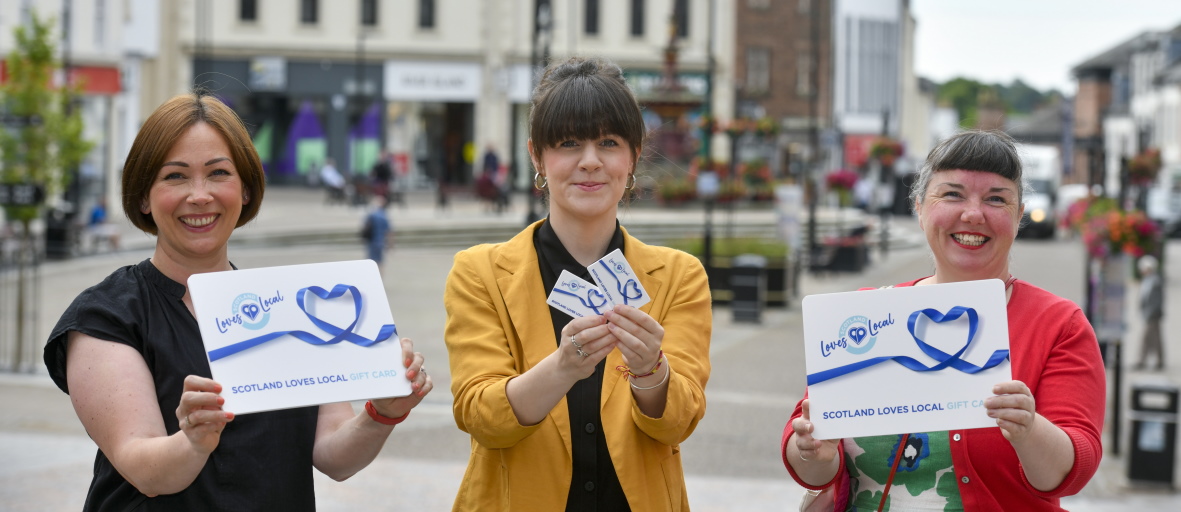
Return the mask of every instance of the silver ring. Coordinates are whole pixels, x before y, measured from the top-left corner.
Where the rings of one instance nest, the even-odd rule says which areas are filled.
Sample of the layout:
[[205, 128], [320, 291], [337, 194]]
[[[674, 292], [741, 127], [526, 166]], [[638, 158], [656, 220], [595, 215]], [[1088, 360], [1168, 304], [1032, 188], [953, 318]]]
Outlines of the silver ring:
[[589, 354], [585, 352], [581, 349], [577, 349], [577, 351], [578, 355], [584, 358], [589, 356]]
[[800, 450], [799, 455], [801, 459], [801, 460], [806, 462], [809, 460], [803, 456], [802, 451], [801, 452]]
[[571, 334], [569, 338], [571, 343], [578, 349], [581, 354], [581, 352], [582, 346], [578, 343], [576, 341], [575, 334]]
[[185, 417], [185, 421], [186, 423], [190, 428], [194, 426], [193, 425], [189, 416], [190, 415], [186, 415]]

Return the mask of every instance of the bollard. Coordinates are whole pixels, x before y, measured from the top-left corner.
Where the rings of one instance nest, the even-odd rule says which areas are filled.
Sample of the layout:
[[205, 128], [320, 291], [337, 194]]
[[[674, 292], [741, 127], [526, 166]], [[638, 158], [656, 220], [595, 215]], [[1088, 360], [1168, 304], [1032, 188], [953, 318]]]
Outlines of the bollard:
[[1128, 480], [1158, 483], [1173, 487], [1175, 453], [1176, 449], [1178, 405], [1178, 388], [1170, 384], [1137, 384], [1132, 386], [1131, 395], [1131, 442], [1128, 475]]

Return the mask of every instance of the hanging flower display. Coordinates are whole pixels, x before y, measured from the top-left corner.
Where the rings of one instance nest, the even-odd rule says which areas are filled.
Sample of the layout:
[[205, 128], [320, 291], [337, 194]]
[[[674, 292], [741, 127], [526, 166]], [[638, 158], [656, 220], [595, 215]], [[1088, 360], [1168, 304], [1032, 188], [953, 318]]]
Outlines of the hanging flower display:
[[1089, 254], [1095, 257], [1101, 257], [1120, 252], [1136, 258], [1155, 252], [1161, 233], [1159, 226], [1142, 211], [1136, 210], [1128, 212], [1116, 209], [1095, 216], [1086, 223], [1082, 235]]
[[736, 138], [744, 134], [749, 131], [750, 121], [744, 118], [739, 118], [731, 121], [727, 125], [725, 130], [730, 137]]
[[893, 164], [897, 158], [903, 154], [904, 150], [903, 144], [899, 141], [888, 137], [877, 137], [871, 142], [869, 153], [870, 157], [878, 159], [884, 165], [888, 166]]
[[826, 177], [826, 183], [829, 189], [835, 191], [837, 195], [839, 203], [842, 207], [850, 206], [852, 202], [852, 190], [859, 178], [858, 174], [854, 171], [842, 169], [829, 173]]
[[716, 118], [707, 114], [702, 114], [698, 120], [698, 128], [704, 132], [712, 134], [718, 132], [718, 124]]
[[762, 137], [773, 137], [779, 132], [779, 125], [772, 117], [764, 117], [754, 122], [754, 131], [757, 136]]
[[1133, 157], [1128, 163], [1128, 176], [1129, 180], [1133, 185], [1146, 186], [1152, 184], [1156, 179], [1162, 164], [1160, 152], [1158, 148], [1149, 148]]

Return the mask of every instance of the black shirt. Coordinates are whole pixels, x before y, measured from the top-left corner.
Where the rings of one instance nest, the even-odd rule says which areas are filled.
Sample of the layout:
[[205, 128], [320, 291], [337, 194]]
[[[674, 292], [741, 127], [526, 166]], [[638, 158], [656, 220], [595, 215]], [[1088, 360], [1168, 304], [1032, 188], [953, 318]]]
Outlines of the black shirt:
[[[93, 477], [84, 507], [85, 511], [120, 510], [154, 511], [197, 510], [237, 511], [242, 510], [315, 511], [312, 453], [318, 413], [318, 406], [240, 415], [227, 425], [216, 448], [193, 483], [179, 493], [148, 498], [123, 479], [100, 449], [96, 455]], [[168, 436], [180, 431], [176, 412], [183, 389], [183, 379], [190, 374], [211, 377], [210, 367], [196, 320], [182, 301], [186, 287], [162, 274], [148, 259], [138, 264], [118, 269], [99, 284], [82, 292], [66, 310], [53, 330], [43, 354], [49, 373], [59, 388], [68, 393], [66, 373], [66, 351], [68, 331], [76, 331], [95, 338], [129, 345], [142, 355], [154, 381], [157, 399]]]
[[[573, 468], [566, 508], [567, 512], [610, 511], [630, 511], [608, 450], [601, 420], [601, 394], [606, 360], [599, 362], [591, 376], [577, 382], [566, 395], [570, 420]], [[589, 271], [575, 259], [562, 244], [547, 219], [535, 232], [534, 239], [542, 279], [547, 297], [557, 282], [563, 269], [593, 284]], [[556, 341], [560, 349], [566, 340], [561, 336], [562, 329], [574, 318], [551, 306], [550, 311]], [[617, 222], [615, 232], [604, 255], [616, 249], [623, 249], [623, 234]]]

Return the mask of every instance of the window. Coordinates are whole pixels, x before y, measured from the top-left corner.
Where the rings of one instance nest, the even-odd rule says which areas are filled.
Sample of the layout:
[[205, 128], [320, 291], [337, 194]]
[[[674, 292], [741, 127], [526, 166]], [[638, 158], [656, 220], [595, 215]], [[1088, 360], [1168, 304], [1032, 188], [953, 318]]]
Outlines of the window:
[[796, 95], [804, 97], [810, 97], [812, 92], [812, 81], [813, 65], [811, 55], [805, 51], [801, 51], [797, 56], [796, 79]]
[[598, 0], [585, 0], [585, 33], [588, 35], [598, 35], [599, 31], [599, 14], [600, 8]]
[[243, 22], [253, 22], [257, 21], [257, 0], [239, 0], [239, 20]]
[[361, 7], [360, 18], [361, 25], [372, 27], [378, 24], [378, 0], [361, 0]]
[[676, 33], [677, 37], [684, 38], [688, 37], [689, 29], [689, 11], [688, 0], [676, 0], [674, 6], [674, 17], [676, 25]]
[[304, 24], [314, 24], [318, 23], [318, 0], [301, 0], [300, 5], [300, 22]]
[[94, 4], [95, 9], [94, 24], [94, 43], [97, 48], [101, 48], [104, 46], [106, 17], [106, 0], [96, 0]]
[[769, 47], [751, 47], [746, 50], [746, 78], [744, 91], [748, 96], [764, 94], [770, 90], [770, 61], [771, 59]]
[[639, 37], [644, 35], [644, 29], [645, 21], [644, 17], [645, 11], [645, 2], [642, 0], [631, 0], [631, 16], [630, 35], [633, 36]]
[[434, 0], [418, 0], [419, 8], [418, 27], [424, 29], [433, 29], [435, 26], [435, 4]]
[[766, 10], [770, 8], [770, 0], [748, 0], [748, 7], [753, 10]]

